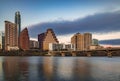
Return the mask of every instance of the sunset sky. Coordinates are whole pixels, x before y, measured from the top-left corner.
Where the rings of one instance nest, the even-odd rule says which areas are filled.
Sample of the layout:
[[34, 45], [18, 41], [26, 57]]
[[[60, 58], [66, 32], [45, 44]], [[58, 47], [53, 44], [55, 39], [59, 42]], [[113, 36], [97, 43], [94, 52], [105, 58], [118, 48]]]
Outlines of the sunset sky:
[[20, 11], [21, 15], [22, 29], [26, 27], [29, 29], [30, 38], [37, 39], [37, 35], [41, 33], [46, 31], [47, 28], [52, 28], [56, 34], [56, 35], [60, 42], [66, 43], [70, 42], [70, 39], [75, 33], [80, 32], [80, 33], [89, 32], [93, 34], [93, 38], [99, 39], [101, 44], [116, 45], [120, 45], [120, 0], [0, 0], [0, 31], [4, 31], [4, 21], [7, 20], [13, 22], [14, 22], [14, 18], [15, 14], [16, 11]]

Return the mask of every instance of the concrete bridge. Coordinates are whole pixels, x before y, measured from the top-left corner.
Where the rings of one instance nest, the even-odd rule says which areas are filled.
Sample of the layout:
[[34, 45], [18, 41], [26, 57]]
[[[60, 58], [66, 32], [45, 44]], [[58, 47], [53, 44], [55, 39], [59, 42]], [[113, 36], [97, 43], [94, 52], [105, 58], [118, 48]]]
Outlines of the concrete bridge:
[[84, 51], [86, 50], [82, 51], [49, 51], [48, 54], [52, 56], [89, 56], [87, 57], [94, 56], [106, 56], [110, 57], [115, 56], [120, 56], [120, 49], [103, 49], [99, 50], [88, 50]]

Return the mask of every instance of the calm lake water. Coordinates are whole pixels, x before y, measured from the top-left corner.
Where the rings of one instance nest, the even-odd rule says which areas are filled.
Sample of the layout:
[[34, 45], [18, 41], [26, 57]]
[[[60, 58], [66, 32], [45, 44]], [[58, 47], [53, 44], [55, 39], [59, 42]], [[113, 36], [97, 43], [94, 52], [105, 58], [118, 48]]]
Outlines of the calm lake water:
[[0, 81], [120, 81], [120, 57], [115, 57], [111, 58], [105, 57], [0, 57]]

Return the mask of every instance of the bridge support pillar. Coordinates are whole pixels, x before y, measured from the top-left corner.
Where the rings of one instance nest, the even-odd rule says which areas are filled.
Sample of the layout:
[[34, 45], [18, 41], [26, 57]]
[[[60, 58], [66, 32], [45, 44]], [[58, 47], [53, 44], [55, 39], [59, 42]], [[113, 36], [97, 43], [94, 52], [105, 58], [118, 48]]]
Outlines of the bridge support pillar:
[[51, 50], [50, 52], [49, 50], [48, 55], [54, 56], [54, 54]]
[[65, 54], [64, 51], [63, 53], [62, 51], [61, 56], [63, 56], [64, 58]]
[[89, 53], [88, 51], [87, 56], [90, 57], [91, 55], [90, 51]]
[[112, 57], [112, 52], [108, 52], [107, 55], [108, 57]]
[[74, 52], [72, 52], [72, 56], [76, 56], [76, 53]]

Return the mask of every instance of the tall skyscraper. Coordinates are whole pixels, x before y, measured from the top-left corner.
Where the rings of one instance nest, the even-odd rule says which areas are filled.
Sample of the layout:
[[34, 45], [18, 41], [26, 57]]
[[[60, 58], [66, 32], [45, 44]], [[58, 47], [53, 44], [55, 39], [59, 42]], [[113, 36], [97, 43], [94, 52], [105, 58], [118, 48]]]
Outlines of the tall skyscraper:
[[92, 35], [89, 33], [79, 34], [81, 33], [76, 33], [71, 39], [71, 43], [75, 45], [75, 50], [88, 50], [90, 45], [91, 45], [92, 41]]
[[18, 37], [20, 35], [21, 29], [21, 16], [19, 11], [18, 10], [15, 14], [15, 24], [17, 25], [18, 33]]
[[18, 50], [19, 49], [18, 46], [18, 33], [16, 24], [12, 23], [9, 21], [5, 21], [5, 50], [7, 51], [14, 50]]
[[46, 29], [48, 30], [44, 33], [42, 33], [38, 35], [38, 39], [39, 43], [41, 46], [40, 46], [42, 50], [49, 50], [49, 43], [59, 43], [58, 40], [55, 35], [54, 31], [51, 29]]
[[26, 27], [25, 30], [24, 28], [20, 34], [19, 40], [20, 38], [20, 44], [19, 45], [22, 50], [29, 50], [29, 38], [28, 29]]
[[0, 35], [0, 50], [4, 49], [5, 41], [4, 31], [3, 33], [1, 30]]

